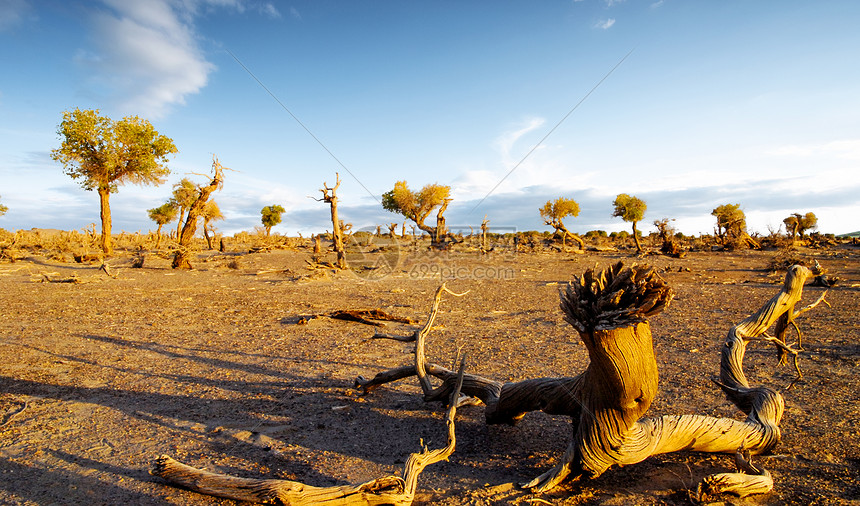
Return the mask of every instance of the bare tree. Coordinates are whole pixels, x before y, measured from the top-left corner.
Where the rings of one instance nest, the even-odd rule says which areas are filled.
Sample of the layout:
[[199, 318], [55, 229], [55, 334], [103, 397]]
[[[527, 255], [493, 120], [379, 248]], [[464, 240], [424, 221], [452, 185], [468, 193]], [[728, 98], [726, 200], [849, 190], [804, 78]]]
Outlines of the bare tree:
[[342, 222], [338, 217], [337, 200], [337, 196], [336, 192], [340, 184], [339, 173], [336, 173], [336, 183], [334, 187], [328, 187], [325, 181], [321, 190], [323, 195], [321, 199], [315, 199], [315, 200], [324, 202], [330, 205], [331, 218], [333, 229], [332, 236], [337, 259], [336, 266], [340, 269], [346, 269], [347, 265], [344, 245], [343, 241]]
[[481, 251], [485, 253], [489, 251], [488, 237], [487, 235], [489, 228], [489, 224], [490, 222], [486, 215], [482, 221], [481, 226]]
[[664, 218], [659, 220], [655, 220], [652, 224], [657, 228], [659, 236], [661, 240], [661, 252], [666, 255], [678, 258], [684, 256], [684, 252], [675, 239], [675, 228], [669, 223], [675, 219]]

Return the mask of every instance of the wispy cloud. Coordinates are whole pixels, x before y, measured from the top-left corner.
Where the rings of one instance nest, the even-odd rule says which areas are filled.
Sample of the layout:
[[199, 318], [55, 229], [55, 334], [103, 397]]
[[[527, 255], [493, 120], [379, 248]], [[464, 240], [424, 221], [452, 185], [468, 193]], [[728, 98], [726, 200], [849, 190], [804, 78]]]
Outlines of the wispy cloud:
[[595, 25], [596, 28], [603, 29], [605, 30], [608, 29], [614, 25], [616, 20], [613, 18], [609, 18], [609, 19], [598, 21]]
[[228, 9], [240, 14], [249, 11], [273, 18], [280, 18], [281, 14], [272, 2], [250, 2], [239, 0], [149, 0], [145, 2], [121, 0], [102, 0], [104, 8], [94, 14], [93, 46], [78, 51], [77, 62], [88, 69], [90, 76], [85, 93], [106, 95], [123, 114], [137, 114], [156, 119], [169, 113], [173, 107], [183, 105], [187, 97], [199, 92], [206, 86], [209, 76], [217, 67], [207, 59], [199, 44], [200, 38], [195, 29], [194, 23], [197, 18], [218, 9]]
[[652, 9], [656, 9], [660, 7], [664, 4], [664, 0], [659, 0], [657, 1], [652, 3], [649, 7]]
[[512, 130], [506, 131], [497, 137], [494, 143], [497, 148], [502, 155], [504, 163], [508, 164], [514, 161], [511, 157], [511, 152], [517, 141], [525, 135], [541, 127], [546, 121], [542, 118], [532, 118], [525, 121], [525, 125], [519, 126]]
[[2, 0], [0, 3], [0, 32], [7, 30], [21, 23], [25, 16], [30, 11], [30, 4], [25, 0]]

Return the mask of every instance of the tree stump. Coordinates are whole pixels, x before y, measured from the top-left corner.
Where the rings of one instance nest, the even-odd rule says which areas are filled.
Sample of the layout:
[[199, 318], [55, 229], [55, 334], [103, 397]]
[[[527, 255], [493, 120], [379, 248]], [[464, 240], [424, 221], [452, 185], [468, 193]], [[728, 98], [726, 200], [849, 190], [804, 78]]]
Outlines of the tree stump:
[[[591, 269], [573, 280], [560, 294], [565, 320], [576, 329], [588, 352], [590, 361], [584, 373], [568, 378], [539, 378], [506, 384], [467, 373], [463, 380], [462, 392], [486, 403], [485, 422], [514, 424], [527, 412], [536, 410], [571, 416], [574, 436], [557, 466], [522, 486], [538, 492], [549, 491], [567, 477], [596, 477], [614, 465], [633, 465], [652, 455], [684, 450], [735, 454], [739, 472], [707, 476], [699, 486], [698, 495], [731, 492], [742, 496], [770, 491], [774, 484], [768, 472], [753, 465], [748, 455], [769, 452], [780, 440], [779, 422], [785, 406], [782, 396], [771, 387], [750, 387], [741, 367], [748, 340], [771, 341], [781, 353], [798, 354], [796, 350], [785, 344], [781, 333], [776, 337], [767, 336], [766, 330], [777, 321], [790, 322], [825, 298], [797, 312], [793, 308], [800, 299], [804, 282], [818, 274], [803, 266], [791, 267], [781, 291], [756, 312], [730, 330], [721, 354], [719, 385], [734, 404], [748, 416], [743, 420], [696, 415], [671, 415], [654, 418], [643, 418], [657, 392], [658, 374], [648, 319], [667, 308], [673, 293], [663, 279], [646, 266], [623, 267], [620, 262], [599, 273]], [[426, 401], [445, 400], [455, 385], [457, 374], [438, 365], [424, 361], [423, 340], [416, 343], [416, 364], [382, 372], [369, 380], [359, 377], [355, 384], [366, 393], [387, 382], [418, 374]], [[432, 389], [420, 370], [443, 380], [441, 385]]]

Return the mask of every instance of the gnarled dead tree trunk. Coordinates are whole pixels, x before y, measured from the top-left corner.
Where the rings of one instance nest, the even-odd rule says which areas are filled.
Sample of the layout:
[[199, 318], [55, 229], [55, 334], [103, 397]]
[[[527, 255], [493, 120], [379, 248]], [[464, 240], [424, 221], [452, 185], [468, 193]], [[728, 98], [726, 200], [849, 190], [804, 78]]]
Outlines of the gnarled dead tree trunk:
[[213, 156], [213, 162], [212, 167], [213, 175], [208, 185], [199, 187], [196, 198], [189, 208], [187, 217], [178, 239], [179, 245], [174, 255], [172, 263], [172, 268], [177, 269], [192, 269], [190, 261], [191, 253], [191, 244], [196, 231], [198, 219], [202, 216], [209, 198], [214, 191], [220, 190], [223, 185], [223, 168], [216, 157]]
[[[797, 353], [780, 338], [767, 336], [766, 330], [784, 315], [787, 322], [822, 301], [795, 313], [793, 307], [801, 298], [803, 283], [815, 274], [803, 266], [791, 267], [781, 290], [757, 312], [730, 329], [721, 356], [719, 384], [731, 401], [748, 416], [743, 420], [696, 415], [676, 415], [642, 419], [657, 392], [658, 375], [648, 318], [662, 311], [673, 297], [669, 286], [649, 268], [635, 265], [626, 269], [619, 263], [599, 273], [590, 269], [570, 283], [561, 294], [561, 307], [566, 319], [578, 332], [587, 349], [590, 361], [584, 373], [568, 378], [541, 378], [511, 383], [503, 383], [473, 375], [464, 375], [462, 392], [486, 403], [486, 423], [515, 423], [527, 412], [535, 410], [571, 416], [574, 436], [558, 465], [523, 486], [538, 492], [549, 490], [569, 476], [596, 477], [614, 465], [636, 464], [652, 455], [683, 450], [735, 453], [740, 472], [708, 476], [699, 487], [699, 494], [732, 492], [742, 496], [769, 491], [773, 485], [769, 473], [750, 464], [748, 456], [769, 451], [780, 441], [779, 423], [784, 409], [783, 397], [770, 387], [750, 387], [741, 367], [747, 342], [753, 340], [771, 341], [781, 350]], [[434, 363], [425, 363], [422, 339], [416, 343], [416, 364], [382, 372], [370, 380], [359, 377], [355, 385], [367, 392], [387, 382], [418, 374], [426, 401], [447, 399], [458, 375]], [[443, 380], [441, 385], [432, 389], [422, 371]]]
[[[329, 204], [331, 213], [333, 246], [337, 256], [336, 267], [342, 270], [347, 268], [346, 256], [343, 241], [343, 233], [348, 231], [351, 226], [342, 228], [342, 220], [339, 219], [337, 205], [337, 190], [340, 184], [339, 175], [340, 174], [336, 173], [336, 183], [334, 187], [328, 187], [325, 181], [321, 190], [323, 197], [315, 200], [324, 202]], [[315, 259], [315, 262], [319, 261]]]

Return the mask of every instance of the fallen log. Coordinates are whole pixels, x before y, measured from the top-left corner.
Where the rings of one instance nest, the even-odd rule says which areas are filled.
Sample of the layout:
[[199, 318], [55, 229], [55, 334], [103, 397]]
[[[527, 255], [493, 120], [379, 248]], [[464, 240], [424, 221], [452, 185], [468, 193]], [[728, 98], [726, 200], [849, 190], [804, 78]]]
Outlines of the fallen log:
[[454, 387], [445, 420], [447, 428], [447, 445], [441, 449], [430, 450], [424, 445], [420, 453], [412, 453], [406, 461], [401, 477], [389, 476], [359, 484], [328, 487], [315, 487], [287, 480], [243, 478], [201, 470], [181, 463], [166, 455], [160, 456], [154, 463], [150, 473], [171, 483], [201, 493], [229, 499], [266, 504], [278, 504], [286, 506], [371, 506], [384, 505], [407, 506], [412, 504], [418, 484], [418, 477], [427, 466], [446, 459], [454, 452], [456, 443], [454, 419], [463, 376], [465, 361], [461, 359], [457, 382]]

